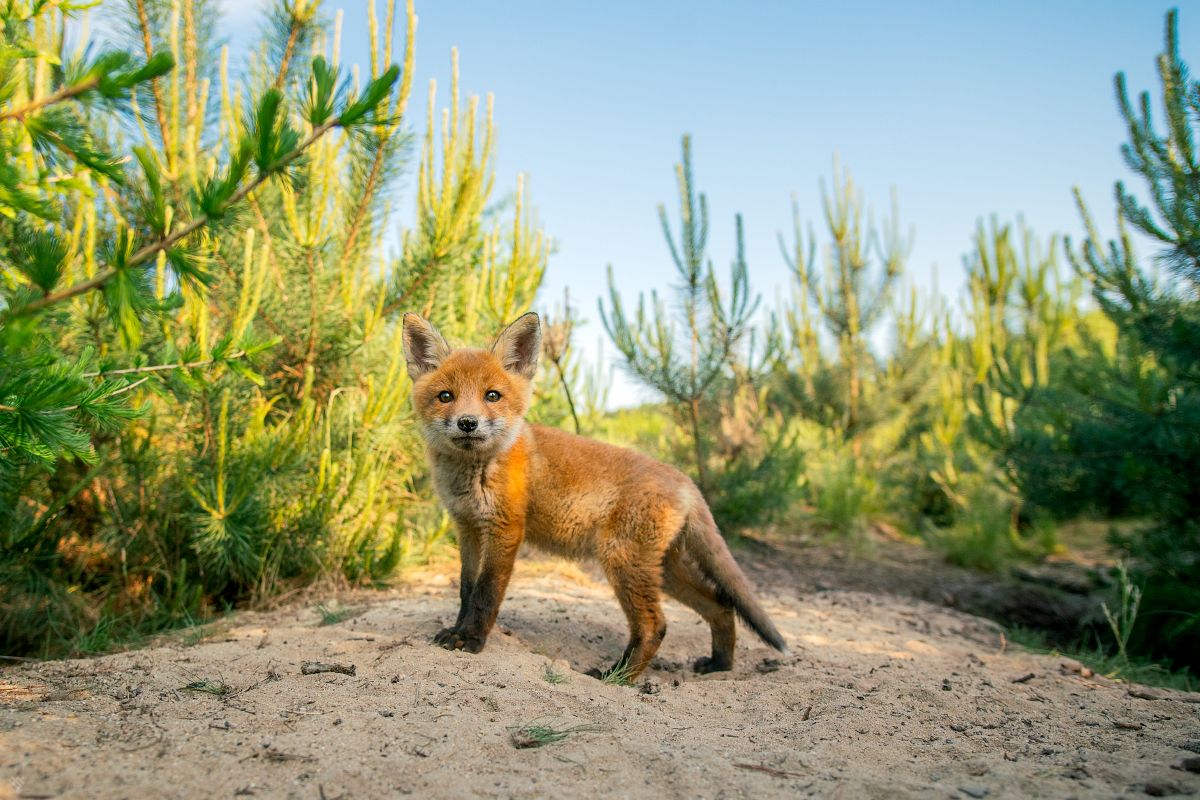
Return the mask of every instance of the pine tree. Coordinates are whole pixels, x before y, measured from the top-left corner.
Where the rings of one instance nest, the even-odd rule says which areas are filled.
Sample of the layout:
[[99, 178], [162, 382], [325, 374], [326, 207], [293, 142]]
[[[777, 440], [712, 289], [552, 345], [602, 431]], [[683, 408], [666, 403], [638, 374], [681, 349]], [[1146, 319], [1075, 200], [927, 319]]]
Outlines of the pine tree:
[[[428, 309], [450, 335], [473, 343], [531, 305], [550, 249], [520, 184], [511, 203], [492, 204], [491, 101], [485, 126], [459, 103], [455, 63], [451, 104], [420, 152], [418, 218], [394, 263], [382, 256], [394, 186], [410, 140], [403, 126], [413, 67], [415, 13], [387, 1], [382, 19], [368, 3], [370, 65], [348, 71], [339, 64], [340, 14], [329, 21], [316, 0], [278, 0], [268, 9], [263, 41], [250, 55], [244, 79], [232, 79], [229, 54], [213, 42], [218, 3], [175, 0], [131, 0], [120, 9], [131, 49], [146, 58], [104, 56], [58, 70], [52, 60], [75, 64], [60, 41], [65, 4], [38, 4], [38, 18], [6, 17], [3, 33], [15, 44], [0, 53], [13, 64], [0, 109], [0, 146], [5, 154], [0, 199], [14, 211], [0, 218], [0, 244], [9, 256], [0, 268], [0, 524], [0, 650], [41, 653], [102, 647], [109, 632], [150, 630], [323, 575], [359, 582], [381, 580], [406, 554], [421, 554], [449, 531], [424, 489], [424, 459], [412, 426], [396, 320], [401, 310]], [[400, 66], [391, 65], [396, 18], [407, 34]], [[41, 119], [49, 111], [70, 116], [76, 127]]]
[[790, 249], [780, 236], [780, 248], [802, 296], [791, 324], [794, 352], [801, 356], [798, 371], [806, 377], [807, 388], [815, 393], [814, 374], [823, 362], [816, 320], [820, 322], [837, 346], [836, 378], [840, 395], [834, 399], [841, 419], [836, 423], [856, 453], [860, 452], [862, 431], [871, 421], [864, 419], [864, 398], [874, 377], [875, 360], [869, 346], [870, 332], [889, 310], [894, 286], [901, 274], [911, 247], [911, 234], [906, 239], [899, 231], [895, 196], [892, 217], [877, 229], [865, 220], [861, 194], [848, 173], [841, 172], [835, 161], [832, 192], [827, 192], [823, 182], [821, 188], [824, 217], [830, 240], [823, 256], [823, 268], [817, 264], [814, 231], [802, 229], [798, 207], [793, 204], [794, 236]]
[[[1200, 454], [1200, 182], [1200, 164], [1195, 147], [1200, 102], [1200, 83], [1192, 80], [1179, 52], [1177, 11], [1166, 16], [1165, 50], [1157, 59], [1166, 130], [1157, 129], [1149, 91], [1132, 103], [1123, 72], [1115, 76], [1116, 97], [1130, 139], [1121, 148], [1126, 164], [1143, 182], [1151, 201], [1143, 203], [1120, 181], [1114, 186], [1118, 210], [1118, 240], [1105, 243], [1077, 191], [1077, 198], [1087, 233], [1079, 248], [1067, 248], [1075, 267], [1090, 283], [1094, 299], [1120, 332], [1116, 358], [1107, 375], [1091, 374], [1075, 382], [1078, 400], [1066, 406], [1073, 412], [1061, 421], [1068, 448], [1086, 479], [1091, 472], [1105, 477], [1100, 493], [1125, 495], [1132, 511], [1148, 514], [1156, 524], [1123, 542], [1141, 563], [1135, 574], [1145, 584], [1142, 609], [1130, 648], [1200, 666]], [[1153, 259], [1144, 261], [1135, 253], [1133, 231], [1143, 234], [1158, 248]]]
[[[793, 202], [793, 240], [789, 243], [780, 234], [779, 247], [793, 277], [793, 301], [786, 314], [790, 345], [784, 365], [775, 375], [781, 398], [798, 418], [795, 424], [804, 450], [808, 451], [804, 481], [818, 523], [842, 534], [860, 535], [871, 512], [878, 511], [879, 482], [895, 470], [888, 468], [907, 429], [907, 408], [897, 400], [904, 392], [904, 375], [890, 375], [871, 348], [871, 333], [893, 307], [893, 290], [903, 271], [912, 238], [900, 235], [894, 196], [892, 218], [877, 229], [864, 211], [860, 190], [835, 161], [832, 190], [821, 181], [822, 204], [828, 241], [817, 258], [817, 237], [811, 225], [805, 231], [797, 202]], [[832, 339], [833, 354], [826, 349]]]
[[679, 281], [673, 316], [656, 290], [651, 293], [649, 305], [642, 295], [632, 318], [628, 315], [609, 268], [609, 308], [600, 302], [601, 321], [632, 375], [664, 396], [674, 411], [686, 422], [692, 448], [692, 465], [700, 490], [710, 494], [716, 487], [710, 472], [704, 419], [714, 415], [720, 379], [729, 375], [730, 363], [747, 332], [761, 298], [751, 295], [740, 214], [735, 220], [736, 248], [730, 272], [730, 290], [726, 299], [706, 252], [709, 224], [706, 195], [696, 192], [692, 168], [690, 136], [682, 137], [682, 159], [675, 169], [680, 205], [679, 233], [677, 242], [664, 204], [658, 207], [659, 219]]
[[[379, 102], [390, 93], [399, 69], [391, 70], [349, 101], [333, 97], [338, 76], [320, 58], [313, 62], [313, 98], [307, 114], [308, 131], [296, 130], [281, 112], [283, 98], [278, 91], [267, 91], [255, 104], [250, 123], [220, 167], [184, 197], [183, 219], [165, 190], [163, 169], [150, 149], [134, 148], [129, 158], [116, 156], [103, 130], [104, 122], [132, 112], [133, 90], [170, 72], [175, 61], [169, 53], [157, 53], [140, 62], [126, 51], [111, 51], [93, 59], [69, 61], [60, 69], [49, 69], [48, 53], [63, 46], [44, 33], [52, 17], [72, 13], [40, 4], [32, 17], [22, 17], [16, 6], [6, 8], [4, 71], [15, 77], [5, 85], [2, 143], [4, 147], [0, 194], [9, 215], [3, 243], [7, 249], [0, 328], [4, 373], [0, 381], [0, 447], [6, 472], [33, 463], [48, 465], [61, 456], [91, 458], [87, 427], [103, 428], [129, 416], [116, 396], [129, 390], [129, 381], [105, 381], [115, 370], [85, 371], [93, 358], [63, 359], [48, 331], [63, 318], [63, 307], [98, 297], [101, 308], [128, 344], [140, 341], [142, 317], [181, 302], [183, 291], [201, 292], [212, 279], [195, 244], [199, 232], [232, 213], [255, 190], [277, 175], [286, 175], [303, 155], [330, 130], [375, 124]], [[115, 224], [109, 229], [75, 205], [76, 193], [107, 202]], [[83, 252], [80, 229], [88, 225], [86, 249], [97, 249], [106, 257], [102, 264]], [[210, 362], [223, 360], [229, 355], [229, 343], [207, 353]], [[165, 277], [175, 290], [169, 298], [161, 290]], [[116, 192], [142, 183], [146, 192]]]
[[1038, 519], [1048, 512], [1027, 500], [1031, 491], [1030, 461], [1017, 458], [1018, 451], [1043, 428], [1028, 412], [1030, 398], [1061, 382], [1064, 364], [1079, 344], [1080, 313], [1078, 281], [1064, 280], [1059, 270], [1058, 237], [1043, 242], [1021, 220], [1014, 226], [992, 219], [988, 225], [978, 223], [971, 252], [963, 259], [968, 283], [964, 330], [954, 331], [949, 324], [936, 357], [936, 396], [928, 429], [921, 434], [921, 452], [946, 507], [931, 535], [954, 562], [996, 570], [1015, 558], [1041, 556], [1054, 547], [1053, 527]]
[[[173, 603], [187, 602], [176, 582], [180, 565], [160, 558], [143, 565], [139, 549], [147, 541], [174, 546], [143, 529], [153, 517], [119, 517], [128, 507], [128, 482], [153, 463], [158, 441], [137, 427], [162, 400], [227, 374], [262, 382], [250, 363], [274, 342], [251, 327], [262, 285], [262, 268], [247, 239], [246, 282], [234, 288], [221, 279], [220, 240], [238, 227], [246, 207], [281, 184], [292, 186], [332, 131], [353, 137], [389, 122], [387, 102], [393, 95], [400, 68], [391, 67], [360, 88], [352, 86], [322, 57], [286, 56], [307, 78], [294, 84], [292, 96], [271, 85], [247, 101], [225, 97], [226, 136], [205, 145], [208, 74], [206, 4], [138, 2], [129, 5], [140, 51], [66, 52], [62, 35], [75, 8], [68, 4], [8, 4], [3, 8], [4, 82], [0, 126], [3, 275], [0, 285], [0, 512], [3, 541], [0, 637], [4, 649], [42, 650], [80, 635], [81, 619], [96, 620], [107, 604], [87, 602], [88, 592], [104, 592], [112, 553], [118, 553], [126, 590], [143, 591], [156, 579]], [[236, 524], [224, 483], [228, 394], [219, 413], [217, 511]], [[178, 319], [206, 320], [210, 303], [231, 292], [238, 302], [228, 328], [176, 324]], [[279, 5], [293, 30], [311, 23], [315, 4]], [[162, 17], [170, 15], [173, 47], [161, 47]], [[186, 543], [195, 555], [206, 553], [203, 536]], [[217, 565], [237, 551], [237, 543], [220, 550]], [[108, 515], [117, 516], [117, 537], [108, 537]], [[160, 498], [165, 516], [175, 507], [169, 496]], [[94, 547], [91, 562], [74, 556]]]

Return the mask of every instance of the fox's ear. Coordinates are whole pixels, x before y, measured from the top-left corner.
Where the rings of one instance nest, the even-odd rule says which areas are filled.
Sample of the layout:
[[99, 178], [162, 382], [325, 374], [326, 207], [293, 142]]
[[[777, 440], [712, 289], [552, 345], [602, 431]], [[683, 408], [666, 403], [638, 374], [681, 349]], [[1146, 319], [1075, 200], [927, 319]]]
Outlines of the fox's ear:
[[432, 324], [415, 313], [406, 313], [403, 317], [403, 345], [409, 376], [414, 380], [436, 369], [451, 351], [445, 340]]
[[505, 370], [531, 379], [536, 371], [541, 345], [540, 318], [536, 312], [528, 312], [509, 325], [499, 336], [492, 348], [492, 353], [499, 358]]

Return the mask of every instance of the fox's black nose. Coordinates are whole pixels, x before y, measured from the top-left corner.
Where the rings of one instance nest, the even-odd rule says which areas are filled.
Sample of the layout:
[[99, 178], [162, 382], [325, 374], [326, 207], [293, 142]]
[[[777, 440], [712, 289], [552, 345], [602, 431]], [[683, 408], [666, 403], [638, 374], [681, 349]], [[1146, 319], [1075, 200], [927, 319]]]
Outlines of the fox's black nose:
[[476, 417], [472, 416], [460, 416], [457, 422], [457, 427], [464, 432], [471, 432], [477, 429], [478, 425], [478, 421]]

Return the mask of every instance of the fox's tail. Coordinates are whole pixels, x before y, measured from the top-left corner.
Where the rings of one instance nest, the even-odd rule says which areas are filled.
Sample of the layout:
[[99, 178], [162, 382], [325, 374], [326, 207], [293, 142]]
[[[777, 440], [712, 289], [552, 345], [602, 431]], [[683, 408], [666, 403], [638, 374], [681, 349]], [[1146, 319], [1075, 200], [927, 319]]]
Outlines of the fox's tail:
[[735, 561], [719, 531], [706, 503], [700, 497], [685, 524], [683, 533], [686, 550], [695, 560], [706, 577], [715, 584], [720, 602], [734, 610], [752, 630], [768, 644], [783, 653], [789, 652], [783, 638], [754, 596], [746, 577]]

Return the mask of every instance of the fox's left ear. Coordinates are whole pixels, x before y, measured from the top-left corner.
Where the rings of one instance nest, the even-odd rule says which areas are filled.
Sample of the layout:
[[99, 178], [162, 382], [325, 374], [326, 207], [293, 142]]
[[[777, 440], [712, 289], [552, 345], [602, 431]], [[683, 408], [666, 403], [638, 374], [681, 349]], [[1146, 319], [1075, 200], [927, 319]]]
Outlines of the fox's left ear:
[[505, 370], [532, 379], [536, 371], [541, 347], [540, 318], [536, 312], [528, 312], [509, 325], [499, 336], [492, 348], [492, 353], [499, 358]]

